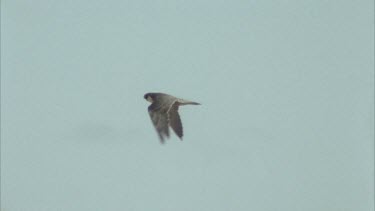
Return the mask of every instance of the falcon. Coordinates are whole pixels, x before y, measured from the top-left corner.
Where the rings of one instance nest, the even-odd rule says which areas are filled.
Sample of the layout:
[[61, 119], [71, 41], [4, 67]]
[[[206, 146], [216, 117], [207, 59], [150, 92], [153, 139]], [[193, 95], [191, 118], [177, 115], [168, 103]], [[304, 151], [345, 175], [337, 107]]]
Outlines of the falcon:
[[183, 129], [180, 117], [178, 111], [179, 106], [184, 105], [201, 105], [198, 103], [194, 102], [175, 97], [167, 94], [161, 93], [146, 93], [143, 97], [152, 104], [148, 108], [148, 112], [150, 116], [152, 122], [159, 136], [161, 144], [165, 142], [165, 138], [169, 138], [169, 128], [170, 126], [177, 136], [182, 140], [183, 133]]

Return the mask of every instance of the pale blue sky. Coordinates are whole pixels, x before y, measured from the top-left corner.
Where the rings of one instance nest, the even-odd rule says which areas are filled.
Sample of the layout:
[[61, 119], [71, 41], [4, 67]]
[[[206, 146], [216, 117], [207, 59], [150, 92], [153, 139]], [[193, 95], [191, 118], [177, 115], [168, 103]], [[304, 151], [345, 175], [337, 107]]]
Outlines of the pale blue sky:
[[[374, 109], [374, 6], [371, 0], [355, 1], [294, 0], [270, 1], [259, 0], [241, 1], [219, 1], [145, 0], [121, 1], [111, 0], [91, 1], [3, 0], [1, 7], [1, 211], [101, 210], [226, 211], [230, 210], [285, 211], [369, 211], [374, 209]], [[160, 145], [147, 112], [148, 103], [143, 98], [144, 92], [159, 91], [202, 103], [202, 106], [187, 106], [180, 109], [185, 131], [184, 141], [180, 141], [174, 136], [164, 145]]]

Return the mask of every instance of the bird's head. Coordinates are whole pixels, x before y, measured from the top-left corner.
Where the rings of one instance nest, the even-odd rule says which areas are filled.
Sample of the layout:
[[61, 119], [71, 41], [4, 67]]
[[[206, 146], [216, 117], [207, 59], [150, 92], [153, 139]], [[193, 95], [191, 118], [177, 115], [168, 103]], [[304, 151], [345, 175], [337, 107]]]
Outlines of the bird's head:
[[144, 96], [144, 98], [148, 101], [152, 103], [154, 101], [153, 98], [153, 94], [151, 93], [146, 93]]

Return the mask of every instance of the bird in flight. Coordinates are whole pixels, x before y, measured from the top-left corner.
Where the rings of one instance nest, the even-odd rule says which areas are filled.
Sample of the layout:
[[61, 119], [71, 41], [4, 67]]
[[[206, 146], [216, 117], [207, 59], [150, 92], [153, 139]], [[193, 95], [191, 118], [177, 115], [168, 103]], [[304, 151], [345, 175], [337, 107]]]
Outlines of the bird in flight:
[[180, 117], [178, 111], [179, 105], [201, 105], [198, 103], [178, 98], [167, 94], [161, 93], [146, 93], [143, 97], [152, 104], [148, 108], [148, 112], [150, 116], [152, 122], [159, 136], [161, 144], [165, 142], [165, 138], [169, 138], [169, 125], [177, 136], [182, 140], [183, 133], [183, 129]]

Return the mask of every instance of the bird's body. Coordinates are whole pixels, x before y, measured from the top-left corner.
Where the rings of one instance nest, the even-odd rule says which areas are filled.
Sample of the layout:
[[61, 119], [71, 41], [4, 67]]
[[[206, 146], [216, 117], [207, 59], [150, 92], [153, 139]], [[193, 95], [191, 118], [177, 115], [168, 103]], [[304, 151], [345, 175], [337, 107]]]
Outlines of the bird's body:
[[178, 98], [167, 94], [161, 93], [148, 93], [144, 95], [145, 99], [152, 104], [148, 107], [148, 111], [153, 124], [159, 136], [161, 143], [164, 143], [165, 138], [169, 138], [169, 126], [171, 127], [178, 137], [182, 140], [183, 133], [183, 129], [180, 117], [178, 113], [178, 109], [180, 105], [201, 105], [198, 103]]

